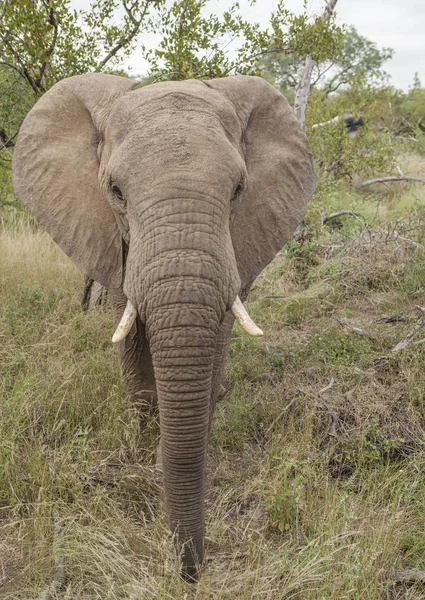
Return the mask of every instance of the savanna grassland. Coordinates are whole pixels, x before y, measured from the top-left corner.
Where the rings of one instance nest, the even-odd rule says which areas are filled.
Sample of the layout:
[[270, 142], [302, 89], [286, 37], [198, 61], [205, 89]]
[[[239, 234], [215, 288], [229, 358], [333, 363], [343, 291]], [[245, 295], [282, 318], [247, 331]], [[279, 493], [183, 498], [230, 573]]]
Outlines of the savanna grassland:
[[[264, 339], [249, 338], [235, 327], [226, 378], [227, 393], [218, 405], [209, 451], [207, 565], [197, 587], [179, 579], [154, 465], [159, 433], [156, 418], [141, 430], [136, 408], [127, 401], [120, 380], [116, 350], [111, 346], [112, 317], [106, 308], [81, 312], [82, 276], [52, 241], [11, 198], [2, 211], [0, 241], [0, 599], [134, 599], [260, 600], [424, 599], [425, 590], [425, 313], [418, 307], [425, 307], [425, 184], [395, 183], [353, 191], [353, 185], [340, 184], [311, 203], [302, 234], [285, 248], [254, 285], [248, 301], [250, 313], [265, 331]], [[402, 159], [403, 172], [425, 173], [425, 158], [411, 154]], [[353, 211], [325, 221], [327, 216], [343, 210]]]

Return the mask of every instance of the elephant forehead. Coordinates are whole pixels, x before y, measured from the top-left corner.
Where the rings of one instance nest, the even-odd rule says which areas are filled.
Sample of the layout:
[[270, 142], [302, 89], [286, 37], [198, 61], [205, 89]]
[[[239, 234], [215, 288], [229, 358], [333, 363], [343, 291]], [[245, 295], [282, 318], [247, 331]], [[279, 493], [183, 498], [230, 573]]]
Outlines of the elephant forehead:
[[133, 91], [122, 96], [117, 100], [112, 108], [108, 124], [109, 135], [120, 141], [138, 126], [147, 127], [151, 124], [160, 129], [169, 128], [174, 125], [183, 129], [191, 124], [195, 124], [202, 128], [222, 128], [226, 136], [235, 143], [239, 141], [242, 135], [242, 126], [234, 107], [224, 96], [201, 82], [194, 81], [168, 82], [161, 84], [155, 84]]

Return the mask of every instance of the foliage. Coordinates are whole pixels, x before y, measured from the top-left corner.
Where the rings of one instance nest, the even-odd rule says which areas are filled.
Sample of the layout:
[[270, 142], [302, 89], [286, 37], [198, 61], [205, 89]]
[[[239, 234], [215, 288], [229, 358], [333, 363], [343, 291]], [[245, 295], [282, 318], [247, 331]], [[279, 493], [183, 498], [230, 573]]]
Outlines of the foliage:
[[[353, 26], [348, 26], [342, 31], [338, 31], [338, 36], [334, 36], [333, 43], [338, 42], [333, 52], [327, 53], [322, 52], [313, 54], [315, 61], [312, 76], [312, 85], [320, 88], [325, 96], [336, 91], [342, 86], [349, 86], [352, 81], [360, 81], [365, 85], [381, 86], [387, 77], [382, 68], [384, 62], [392, 58], [393, 52], [390, 48], [379, 49], [375, 43], [360, 35]], [[269, 54], [260, 58], [259, 65], [262, 75], [277, 87], [285, 94], [291, 94], [296, 85], [305, 54], [302, 42], [294, 53], [286, 51]], [[304, 36], [312, 34], [304, 27], [299, 27]], [[322, 42], [317, 45], [323, 49], [327, 45]]]
[[30, 86], [36, 95], [43, 92], [59, 79], [93, 70], [101, 70], [114, 66], [132, 51], [135, 36], [147, 26], [149, 13], [163, 0], [142, 0], [133, 2], [130, 7], [124, 0], [125, 13], [122, 18], [117, 17], [120, 3], [115, 0], [93, 0], [88, 10], [72, 10], [70, 0], [20, 0], [16, 2], [9, 0], [2, 0], [0, 28], [0, 57], [3, 64], [17, 72]]
[[[335, 25], [333, 19], [329, 22], [319, 17], [310, 22], [306, 12], [298, 16], [286, 9], [282, 0], [278, 4], [270, 18], [271, 30], [261, 30], [259, 25], [245, 20], [240, 13], [240, 4], [236, 2], [220, 16], [209, 10], [210, 0], [178, 0], [164, 5], [159, 9], [156, 30], [162, 37], [159, 47], [148, 54], [152, 71], [165, 79], [211, 78], [225, 76], [236, 72], [242, 74], [258, 74], [258, 57], [271, 52], [283, 51], [303, 56], [309, 52], [320, 60], [334, 57], [340, 49], [341, 29]], [[232, 58], [228, 53], [228, 46], [238, 39], [241, 40]], [[250, 0], [253, 5], [257, 0]]]

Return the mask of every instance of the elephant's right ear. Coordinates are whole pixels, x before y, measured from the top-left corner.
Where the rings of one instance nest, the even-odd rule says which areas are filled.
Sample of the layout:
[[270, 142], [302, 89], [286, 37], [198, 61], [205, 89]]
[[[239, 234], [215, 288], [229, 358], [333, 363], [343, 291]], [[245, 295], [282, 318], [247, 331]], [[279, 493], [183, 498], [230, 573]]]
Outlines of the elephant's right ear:
[[107, 116], [113, 101], [120, 95], [133, 88], [138, 83], [133, 80], [105, 74], [90, 74], [68, 78], [58, 83], [41, 98], [28, 114], [21, 127], [13, 158], [13, 179], [16, 195], [28, 207], [62, 249], [75, 263], [82, 272], [107, 287], [119, 287], [122, 280], [122, 246], [121, 237], [112, 210], [101, 192], [98, 179], [99, 166], [98, 149], [102, 122]]

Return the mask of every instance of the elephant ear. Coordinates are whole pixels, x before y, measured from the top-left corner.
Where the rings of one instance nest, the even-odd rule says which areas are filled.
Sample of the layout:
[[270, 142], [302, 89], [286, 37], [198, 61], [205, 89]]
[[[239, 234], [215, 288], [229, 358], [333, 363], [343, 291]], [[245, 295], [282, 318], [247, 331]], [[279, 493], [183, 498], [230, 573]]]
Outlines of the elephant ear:
[[85, 275], [94, 279], [106, 287], [119, 287], [122, 281], [122, 241], [113, 212], [101, 192], [98, 179], [100, 132], [114, 100], [138, 84], [134, 80], [103, 74], [90, 74], [68, 78], [56, 84], [39, 100], [29, 113], [22, 124], [13, 158], [13, 179], [16, 195], [32, 212], [62, 249]]
[[231, 225], [231, 234], [240, 276], [244, 286], [248, 287], [265, 266], [270, 263], [281, 248], [288, 241], [305, 214], [306, 206], [315, 189], [315, 173], [313, 157], [308, 141], [289, 103], [276, 89], [259, 77], [235, 76], [204, 82], [210, 87], [222, 93], [231, 101], [242, 124], [242, 138], [241, 143], [248, 175], [243, 194]]

